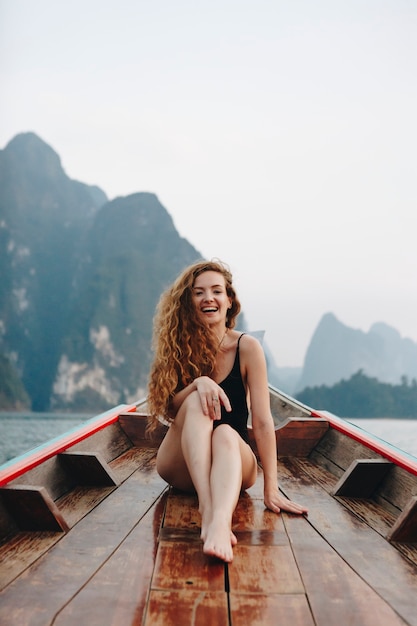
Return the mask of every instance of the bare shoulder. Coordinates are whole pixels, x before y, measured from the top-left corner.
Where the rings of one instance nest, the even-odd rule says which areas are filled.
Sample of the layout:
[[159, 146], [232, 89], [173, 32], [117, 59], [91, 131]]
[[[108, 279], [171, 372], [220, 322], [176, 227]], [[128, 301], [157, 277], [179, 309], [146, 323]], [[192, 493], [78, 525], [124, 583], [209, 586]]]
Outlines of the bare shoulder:
[[240, 344], [241, 366], [241, 370], [249, 386], [252, 398], [252, 392], [256, 395], [258, 390], [267, 388], [267, 367], [266, 360], [263, 348], [261, 344], [257, 338], [246, 333], [241, 339]]
[[255, 337], [249, 334], [245, 333], [241, 338], [239, 345], [240, 351], [243, 357], [254, 358], [264, 358], [264, 353], [263, 348], [259, 340]]

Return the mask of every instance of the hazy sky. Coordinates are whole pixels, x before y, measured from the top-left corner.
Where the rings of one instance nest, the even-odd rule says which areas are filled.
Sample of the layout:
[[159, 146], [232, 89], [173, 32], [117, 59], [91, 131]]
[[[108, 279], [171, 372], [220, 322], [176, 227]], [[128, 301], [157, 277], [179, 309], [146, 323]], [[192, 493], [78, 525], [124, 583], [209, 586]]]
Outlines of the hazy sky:
[[346, 325], [367, 331], [375, 321], [384, 321], [417, 342], [417, 3], [412, 0], [71, 0], [0, 0], [0, 149], [17, 133], [32, 130], [57, 151], [69, 177], [100, 186], [110, 198], [138, 191], [154, 191], [170, 213], [179, 232], [207, 258], [219, 257], [230, 265], [251, 330], [266, 329], [266, 341], [279, 366], [302, 365], [310, 339], [323, 314], [332, 311]]

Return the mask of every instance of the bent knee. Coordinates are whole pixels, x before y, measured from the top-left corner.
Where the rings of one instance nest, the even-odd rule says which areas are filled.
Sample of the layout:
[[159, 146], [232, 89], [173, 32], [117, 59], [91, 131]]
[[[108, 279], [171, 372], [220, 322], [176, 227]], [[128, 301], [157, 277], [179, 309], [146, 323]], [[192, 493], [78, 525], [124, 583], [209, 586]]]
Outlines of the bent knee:
[[195, 390], [194, 390], [186, 396], [181, 405], [180, 410], [182, 409], [189, 410], [187, 409], [198, 410], [196, 409], [202, 410], [202, 407], [200, 397], [197, 391]]
[[183, 424], [185, 419], [190, 416], [194, 420], [200, 418], [207, 421], [212, 423], [210, 416], [204, 413], [200, 397], [197, 391], [193, 391], [185, 398], [178, 410], [174, 422]]
[[178, 410], [177, 415], [182, 414], [186, 414], [191, 413], [196, 414], [200, 414], [204, 415], [200, 397], [197, 391], [192, 391], [183, 401], [181, 405]]
[[214, 429], [213, 436], [213, 443], [226, 446], [230, 448], [233, 447], [239, 450], [240, 444], [240, 436], [236, 430], [232, 428], [229, 424], [224, 423], [219, 425]]

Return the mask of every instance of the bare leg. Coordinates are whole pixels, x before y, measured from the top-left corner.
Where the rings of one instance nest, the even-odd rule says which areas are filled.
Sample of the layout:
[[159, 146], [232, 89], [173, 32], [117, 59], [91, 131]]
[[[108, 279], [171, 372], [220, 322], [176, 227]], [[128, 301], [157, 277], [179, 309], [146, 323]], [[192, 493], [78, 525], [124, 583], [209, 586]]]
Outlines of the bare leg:
[[202, 530], [211, 516], [211, 497], [210, 482], [211, 460], [211, 440], [213, 432], [213, 424], [211, 419], [203, 414], [200, 401], [197, 392], [189, 395], [180, 408], [173, 423], [159, 448], [157, 458], [157, 469], [161, 476], [170, 484], [182, 490], [196, 490], [199, 501], [199, 510], [202, 517]]
[[212, 447], [213, 425], [211, 418], [207, 416], [202, 412], [200, 399], [197, 394], [188, 403], [185, 417], [182, 428], [181, 441], [182, 452], [193, 484], [198, 496], [199, 506], [199, 511], [201, 515], [201, 535], [204, 536], [207, 523], [211, 519], [212, 505], [212, 498], [210, 482], [210, 477], [212, 462]]
[[233, 558], [232, 546], [236, 544], [236, 539], [231, 530], [232, 516], [236, 506], [242, 486], [247, 487], [256, 480], [256, 460], [250, 448], [229, 425], [221, 425], [213, 432], [212, 441], [212, 463], [210, 475], [210, 479], [212, 510], [212, 516], [204, 536], [204, 553], [215, 556], [227, 562], [231, 562]]
[[200, 401], [196, 392], [186, 398], [159, 449], [157, 457], [157, 469], [161, 476], [170, 484], [180, 489], [189, 490], [194, 487], [197, 492], [201, 517], [201, 535], [204, 542], [204, 552], [230, 563], [233, 557], [232, 547], [237, 541], [231, 530], [231, 520], [242, 486], [248, 488], [256, 479], [256, 459], [249, 447], [231, 427], [223, 424], [213, 431], [213, 424], [211, 419], [203, 414]]

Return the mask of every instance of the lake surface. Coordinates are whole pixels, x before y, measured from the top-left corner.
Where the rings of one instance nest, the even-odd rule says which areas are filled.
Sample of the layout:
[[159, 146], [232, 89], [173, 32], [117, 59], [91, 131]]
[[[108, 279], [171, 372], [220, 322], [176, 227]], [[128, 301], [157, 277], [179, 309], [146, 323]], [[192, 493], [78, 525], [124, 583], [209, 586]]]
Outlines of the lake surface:
[[[28, 451], [37, 446], [74, 428], [94, 415], [39, 413], [8, 413], [2, 412], [0, 416], [0, 464]], [[373, 434], [417, 458], [417, 420], [395, 419], [386, 418], [382, 419], [361, 419], [355, 418], [348, 421]]]
[[39, 413], [10, 413], [2, 412], [0, 415], [0, 464], [1, 464], [50, 440], [72, 429], [93, 416], [94, 415]]
[[375, 435], [384, 441], [391, 444], [417, 458], [417, 419], [403, 419], [381, 418], [374, 418], [370, 419], [366, 418], [351, 418], [346, 420], [366, 431]]

